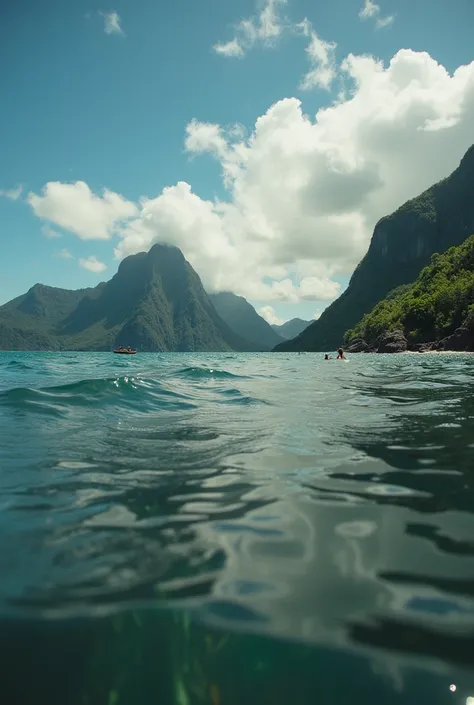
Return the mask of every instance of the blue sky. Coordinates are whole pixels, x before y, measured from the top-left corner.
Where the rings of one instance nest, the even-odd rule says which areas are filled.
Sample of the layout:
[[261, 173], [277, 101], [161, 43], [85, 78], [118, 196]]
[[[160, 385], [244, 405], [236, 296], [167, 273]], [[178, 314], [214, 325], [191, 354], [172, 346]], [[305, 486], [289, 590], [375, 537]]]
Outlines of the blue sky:
[[[370, 2], [366, 19], [359, 16], [364, 0], [333, 0], [328, 4], [293, 0], [275, 5], [282, 31], [271, 46], [255, 38], [242, 57], [226, 57], [212, 47], [243, 36], [235, 27], [242, 18], [254, 18], [255, 27], [266, 3], [209, 1], [164, 3], [158, 0], [112, 1], [112, 7], [89, 0], [44, 0], [40, 3], [25, 1], [2, 5], [0, 12], [0, 61], [5, 70], [1, 72], [0, 159], [0, 304], [25, 291], [37, 281], [70, 289], [94, 285], [116, 272], [117, 233], [110, 230], [110, 238], [86, 239], [50, 218], [41, 218], [28, 201], [29, 192], [40, 195], [48, 182], [71, 183], [82, 181], [101, 199], [104, 187], [135, 203], [144, 195], [154, 200], [164, 188], [185, 181], [201, 199], [235, 201], [242, 189], [222, 182], [222, 169], [227, 157], [216, 156], [215, 139], [203, 144], [202, 122], [227, 127], [238, 124], [251, 136], [256, 120], [285, 98], [299, 98], [302, 110], [314, 122], [317, 111], [335, 101], [341, 88], [341, 62], [349, 55], [370, 55], [384, 62], [385, 68], [401, 48], [426, 53], [450, 73], [473, 60], [472, 35], [474, 4], [468, 0], [435, 1], [381, 0], [376, 11]], [[308, 227], [281, 215], [281, 228], [275, 215], [267, 249], [277, 252], [272, 241], [287, 242], [278, 255], [250, 248], [238, 253], [238, 235], [233, 235], [238, 262], [256, 256], [260, 281], [307, 279], [304, 290], [261, 297], [251, 281], [241, 291], [259, 307], [271, 307], [277, 317], [286, 319], [297, 315], [310, 318], [329, 303], [329, 293], [317, 299], [319, 280], [345, 286], [352, 267], [366, 247], [373, 219], [405, 194], [404, 186], [384, 180], [392, 196], [384, 196], [378, 186], [366, 197], [371, 207], [360, 216], [360, 236], [346, 260], [333, 249], [327, 255], [320, 244], [313, 253], [310, 232], [298, 246], [297, 265], [290, 263], [291, 239]], [[448, 173], [473, 139], [467, 113], [442, 137], [449, 156], [433, 169], [431, 164], [412, 179], [415, 192]], [[329, 52], [335, 76], [328, 87], [302, 88], [302, 79], [311, 67], [307, 53], [312, 31], [323, 42], [337, 44]], [[261, 163], [262, 185], [255, 186], [257, 176], [247, 164], [238, 184], [245, 184], [245, 204], [256, 203], [260, 188], [266, 188], [273, 169], [266, 151]], [[212, 267], [221, 268], [221, 282], [232, 260], [224, 257], [215, 264], [195, 252], [203, 243], [189, 244], [189, 257], [201, 275], [198, 263], [202, 263], [204, 283], [212, 279]], [[310, 214], [317, 226], [314, 237], [328, 243], [333, 236], [320, 211]], [[185, 150], [186, 128], [193, 119], [200, 122], [199, 144]], [[171, 240], [185, 249], [193, 235], [174, 223]], [[92, 256], [108, 268], [102, 272], [90, 271], [79, 264]], [[365, 154], [359, 130], [357, 159], [373, 165], [373, 148]], [[346, 230], [358, 218], [356, 209], [336, 211], [334, 217], [344, 214]], [[408, 149], [399, 170], [411, 170], [411, 153], [419, 157], [417, 150]], [[379, 162], [376, 169], [379, 182], [386, 170], [395, 171], [392, 162]], [[471, 87], [456, 87], [460, 105], [468, 102]], [[155, 237], [167, 238], [161, 209]], [[451, 100], [446, 78], [446, 101], [437, 111], [443, 117]], [[393, 16], [393, 21], [377, 29], [377, 19]], [[296, 26], [306, 18], [312, 24], [306, 33]], [[277, 190], [268, 195], [269, 203], [279, 203]], [[249, 265], [241, 273], [242, 280], [253, 276]], [[436, 80], [427, 78], [425, 87], [436, 90]], [[18, 199], [11, 191], [20, 185], [24, 188]], [[410, 126], [399, 138], [411, 140]], [[122, 254], [132, 251], [129, 236]], [[84, 210], [83, 200], [77, 204], [79, 219]], [[47, 237], [52, 230], [62, 237]], [[376, 189], [382, 196], [375, 204]]]

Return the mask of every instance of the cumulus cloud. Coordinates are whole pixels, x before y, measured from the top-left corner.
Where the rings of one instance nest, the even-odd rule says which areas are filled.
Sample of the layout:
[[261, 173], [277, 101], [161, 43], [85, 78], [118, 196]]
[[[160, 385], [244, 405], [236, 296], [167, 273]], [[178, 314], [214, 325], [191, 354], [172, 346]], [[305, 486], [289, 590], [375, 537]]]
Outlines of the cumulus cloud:
[[294, 98], [280, 100], [258, 119], [248, 139], [230, 136], [218, 125], [193, 121], [187, 128], [186, 147], [193, 154], [210, 153], [219, 163], [230, 197], [224, 201], [203, 200], [184, 181], [165, 189], [158, 197], [143, 201], [140, 215], [120, 231], [122, 239], [116, 250], [118, 257], [147, 248], [156, 241], [168, 241], [181, 247], [210, 290], [232, 289], [256, 301], [292, 301], [299, 299], [327, 301], [336, 296], [339, 288], [334, 276], [348, 276], [366, 250], [376, 221], [454, 169], [472, 140], [472, 121], [474, 117], [474, 63], [460, 68], [452, 75], [426, 53], [401, 49], [386, 66], [372, 57], [348, 55], [341, 66], [348, 84], [348, 97], [320, 110], [313, 120], [303, 113], [301, 102]]
[[106, 270], [107, 266], [102, 262], [98, 260], [96, 256], [90, 256], [86, 259], [79, 259], [78, 261], [80, 266], [85, 269], [91, 272], [96, 273], [100, 273]]
[[74, 233], [84, 240], [93, 239], [109, 239], [118, 225], [124, 221], [138, 214], [137, 206], [116, 193], [105, 189], [102, 196], [95, 195], [85, 182], [79, 181], [73, 183], [48, 182], [43, 189], [42, 195], [38, 195], [32, 192], [28, 194], [27, 200], [36, 215]]
[[279, 317], [272, 306], [264, 306], [259, 308], [257, 312], [271, 325], [281, 325], [286, 321]]
[[284, 31], [285, 24], [280, 14], [280, 7], [286, 3], [286, 0], [266, 0], [263, 8], [258, 15], [243, 20], [235, 27], [235, 35], [232, 40], [225, 42], [219, 42], [213, 46], [214, 51], [219, 54], [228, 57], [243, 57], [245, 53], [257, 44], [265, 46], [273, 46]]
[[379, 29], [386, 27], [393, 23], [394, 19], [394, 15], [388, 15], [384, 17], [381, 14], [381, 9], [379, 5], [370, 0], [364, 0], [364, 4], [359, 13], [360, 20], [365, 20], [374, 19], [376, 28]]
[[[324, 304], [339, 294], [338, 280], [349, 275], [367, 249], [376, 221], [456, 168], [462, 156], [473, 140], [474, 108], [474, 63], [460, 67], [452, 75], [425, 52], [400, 50], [387, 65], [369, 56], [348, 56], [341, 65], [347, 86], [347, 96], [318, 111], [314, 117], [305, 114], [297, 98], [281, 99], [260, 116], [247, 137], [239, 130], [227, 130], [216, 124], [193, 120], [186, 129], [185, 144], [190, 155], [211, 154], [219, 166], [227, 193], [225, 200], [204, 200], [184, 181], [167, 187], [155, 197], [142, 199], [138, 207], [115, 194], [96, 196], [85, 186], [47, 185], [43, 197], [34, 197], [32, 205], [37, 213], [83, 237], [85, 233], [101, 238], [115, 232], [120, 236], [115, 251], [118, 258], [147, 249], [156, 242], [174, 244], [181, 248], [209, 291], [230, 290], [259, 302], [311, 300]], [[68, 187], [66, 203], [60, 186]]]
[[326, 89], [330, 88], [333, 81], [337, 75], [337, 65], [335, 55], [335, 51], [338, 45], [334, 42], [328, 42], [319, 37], [308, 20], [305, 19], [295, 27], [300, 32], [305, 36], [310, 38], [310, 42], [306, 48], [306, 52], [310, 63], [310, 69], [304, 76], [301, 82], [300, 86], [303, 90], [307, 90], [317, 87]]
[[194, 118], [186, 127], [185, 146], [186, 150], [191, 153], [199, 153], [210, 152], [221, 158], [225, 158], [228, 152], [228, 143], [224, 132], [220, 126], [216, 124], [201, 122]]
[[104, 30], [107, 35], [116, 34], [124, 36], [124, 32], [121, 26], [121, 19], [116, 11], [112, 11], [108, 12], [102, 12], [100, 13], [104, 20]]
[[23, 191], [23, 186], [20, 185], [16, 187], [11, 189], [0, 189], [0, 196], [5, 197], [11, 200], [17, 200], [20, 198]]

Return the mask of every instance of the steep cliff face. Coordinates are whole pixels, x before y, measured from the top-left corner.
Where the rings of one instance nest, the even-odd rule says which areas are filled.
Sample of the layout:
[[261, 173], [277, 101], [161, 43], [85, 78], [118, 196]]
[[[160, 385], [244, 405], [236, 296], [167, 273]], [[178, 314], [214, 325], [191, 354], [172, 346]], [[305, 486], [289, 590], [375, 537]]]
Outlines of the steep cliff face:
[[429, 263], [432, 254], [444, 251], [452, 246], [461, 244], [474, 230], [474, 144], [464, 156], [459, 166], [452, 175], [406, 203], [391, 215], [381, 219], [375, 227], [369, 250], [354, 272], [346, 291], [324, 311], [319, 320], [313, 323], [297, 337], [276, 347], [276, 351], [333, 349], [342, 343], [345, 331], [351, 328], [394, 288], [414, 281], [423, 267]]
[[386, 352], [399, 352], [408, 349], [416, 350], [439, 349], [472, 350], [474, 346], [474, 235], [467, 238], [461, 245], [452, 247], [442, 254], [432, 255], [430, 264], [424, 268], [413, 283], [393, 289], [388, 297], [379, 302], [355, 327], [345, 333], [349, 352], [369, 351]]

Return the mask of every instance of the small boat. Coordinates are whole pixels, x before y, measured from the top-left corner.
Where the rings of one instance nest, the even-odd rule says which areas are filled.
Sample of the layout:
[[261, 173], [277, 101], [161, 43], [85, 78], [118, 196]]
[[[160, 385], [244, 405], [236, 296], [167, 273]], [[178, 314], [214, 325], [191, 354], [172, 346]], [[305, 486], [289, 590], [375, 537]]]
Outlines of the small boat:
[[112, 351], [116, 354], [122, 354], [131, 355], [135, 355], [137, 351], [130, 348], [131, 349], [123, 348], [119, 348]]

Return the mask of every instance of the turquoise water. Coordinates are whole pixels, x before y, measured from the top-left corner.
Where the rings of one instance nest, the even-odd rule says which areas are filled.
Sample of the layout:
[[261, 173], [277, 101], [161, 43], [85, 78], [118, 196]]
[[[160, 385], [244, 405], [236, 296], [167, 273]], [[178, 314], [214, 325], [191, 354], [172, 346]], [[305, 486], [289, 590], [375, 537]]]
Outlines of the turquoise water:
[[347, 363], [324, 362], [319, 354], [145, 354], [127, 358], [104, 353], [0, 353], [0, 690], [3, 702], [39, 705], [266, 705], [421, 704], [465, 704], [474, 691], [474, 355], [352, 356]]

